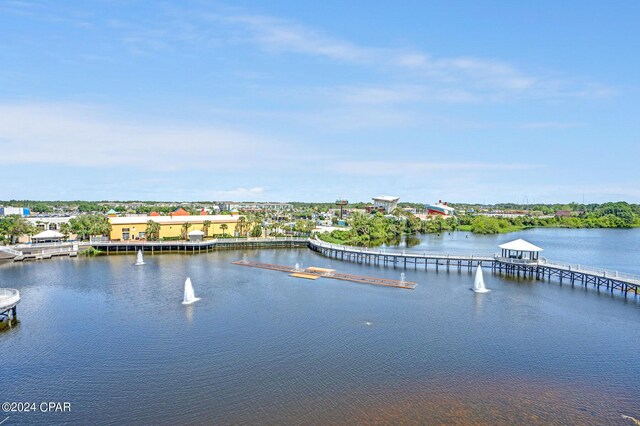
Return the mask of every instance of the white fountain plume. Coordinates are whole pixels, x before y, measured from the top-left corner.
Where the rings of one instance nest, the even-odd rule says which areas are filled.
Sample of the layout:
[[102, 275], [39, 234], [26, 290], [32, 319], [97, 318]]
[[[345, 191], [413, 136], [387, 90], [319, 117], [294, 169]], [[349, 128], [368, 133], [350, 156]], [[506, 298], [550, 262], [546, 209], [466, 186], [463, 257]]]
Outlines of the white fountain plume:
[[485, 293], [491, 291], [487, 289], [486, 289], [483, 277], [483, 274], [482, 269], [480, 265], [477, 266], [475, 277], [473, 291], [477, 293]]
[[185, 282], [184, 294], [184, 298], [182, 304], [186, 305], [191, 304], [201, 299], [196, 297], [195, 296], [194, 291], [190, 278], [187, 278]]
[[302, 269], [300, 267], [299, 263], [296, 263], [294, 267], [294, 271], [296, 272], [300, 272]]
[[137, 257], [135, 265], [138, 266], [144, 265], [145, 263], [143, 257], [143, 253], [141, 249], [137, 252]]
[[405, 280], [405, 273], [403, 273], [405, 272], [401, 273], [400, 278], [400, 284], [403, 285], [404, 285], [406, 281]]

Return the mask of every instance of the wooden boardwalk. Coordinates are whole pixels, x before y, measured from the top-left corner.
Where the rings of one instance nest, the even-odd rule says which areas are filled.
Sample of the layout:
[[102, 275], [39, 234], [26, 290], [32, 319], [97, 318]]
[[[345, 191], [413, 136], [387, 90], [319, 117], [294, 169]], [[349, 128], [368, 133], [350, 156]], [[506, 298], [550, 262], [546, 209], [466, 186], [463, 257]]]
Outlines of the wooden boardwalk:
[[382, 278], [356, 275], [336, 272], [331, 270], [323, 270], [319, 268], [296, 269], [296, 268], [289, 266], [264, 263], [254, 262], [243, 260], [232, 262], [232, 264], [243, 266], [285, 272], [291, 274], [301, 274], [320, 277], [371, 285], [391, 287], [406, 289], [415, 289], [418, 283]]
[[543, 258], [536, 261], [531, 261], [482, 255], [445, 255], [429, 253], [403, 252], [354, 247], [331, 244], [316, 239], [308, 241], [310, 249], [330, 258], [371, 265], [410, 268], [432, 268], [438, 271], [442, 269], [448, 271], [455, 270], [459, 272], [465, 270], [470, 272], [478, 266], [491, 268], [493, 273], [543, 280], [557, 279], [561, 284], [568, 283], [575, 285], [592, 286], [598, 290], [605, 288], [611, 292], [618, 290], [626, 297], [630, 293], [637, 297], [640, 292], [640, 276], [580, 265], [574, 265], [553, 261]]
[[121, 254], [134, 253], [140, 250], [152, 253], [204, 253], [218, 250], [265, 248], [285, 248], [308, 247], [308, 238], [304, 237], [279, 237], [277, 238], [230, 238], [210, 239], [198, 242], [180, 241], [91, 241], [91, 246], [108, 254]]

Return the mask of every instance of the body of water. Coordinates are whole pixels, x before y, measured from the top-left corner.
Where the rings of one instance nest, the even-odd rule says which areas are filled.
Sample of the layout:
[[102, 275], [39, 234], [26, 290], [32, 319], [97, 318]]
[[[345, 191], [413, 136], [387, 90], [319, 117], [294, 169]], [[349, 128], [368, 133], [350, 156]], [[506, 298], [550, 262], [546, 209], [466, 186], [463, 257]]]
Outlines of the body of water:
[[[640, 368], [636, 365], [640, 347], [640, 300], [549, 282], [506, 280], [484, 271], [489, 294], [472, 293], [472, 274], [371, 267], [332, 260], [305, 249], [225, 251], [196, 255], [166, 254], [146, 257], [144, 266], [134, 266], [134, 254], [0, 265], [0, 287], [19, 288], [23, 299], [18, 308], [19, 325], [0, 334], [1, 402], [71, 402], [72, 413], [8, 413], [7, 424], [282, 424], [371, 423], [480, 424], [630, 424], [622, 415], [640, 417]], [[467, 236], [463, 233], [426, 237], [410, 249], [448, 252], [490, 252], [498, 243], [521, 237], [545, 248], [546, 257], [638, 273], [639, 231], [541, 230], [491, 237]], [[419, 286], [413, 291], [322, 279], [312, 281], [293, 278], [283, 273], [231, 265], [245, 253], [250, 260], [280, 264], [327, 267], [343, 272], [399, 279], [401, 271]], [[187, 307], [181, 304], [184, 280], [190, 276], [200, 301]]]

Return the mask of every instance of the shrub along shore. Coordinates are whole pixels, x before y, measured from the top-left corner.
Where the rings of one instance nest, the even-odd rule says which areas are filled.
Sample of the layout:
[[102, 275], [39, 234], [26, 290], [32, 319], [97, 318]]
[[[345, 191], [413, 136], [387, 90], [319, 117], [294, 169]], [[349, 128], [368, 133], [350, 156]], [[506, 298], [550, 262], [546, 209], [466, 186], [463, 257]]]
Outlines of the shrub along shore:
[[412, 214], [398, 209], [394, 213], [394, 217], [386, 217], [379, 213], [368, 215], [357, 213], [352, 215], [347, 222], [350, 228], [317, 235], [320, 239], [332, 243], [359, 246], [375, 246], [392, 243], [404, 235], [428, 234], [458, 231], [464, 231], [480, 234], [493, 234], [514, 232], [525, 229], [546, 227], [557, 228], [627, 228], [640, 227], [640, 211], [625, 202], [601, 204], [589, 212], [581, 212], [569, 217], [554, 216], [549, 217], [524, 216], [511, 218], [476, 215], [466, 215], [448, 218], [437, 217], [431, 220], [422, 221]]

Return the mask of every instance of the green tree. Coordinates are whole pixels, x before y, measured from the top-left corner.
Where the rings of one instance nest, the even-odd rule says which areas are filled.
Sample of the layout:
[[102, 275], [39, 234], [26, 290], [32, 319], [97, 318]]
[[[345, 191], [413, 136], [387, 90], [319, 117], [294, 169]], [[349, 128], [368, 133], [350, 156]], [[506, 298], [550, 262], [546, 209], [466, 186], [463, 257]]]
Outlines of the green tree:
[[188, 236], [188, 232], [190, 227], [192, 226], [191, 223], [187, 222], [185, 222], [181, 227], [181, 239], [183, 240], [187, 240]]
[[11, 215], [0, 218], [0, 235], [2, 236], [2, 240], [14, 244], [17, 242], [18, 238], [24, 235], [33, 235], [38, 229], [34, 226], [23, 217], [15, 215]]
[[77, 235], [80, 240], [86, 240], [91, 236], [98, 235], [103, 236], [108, 235], [111, 229], [111, 225], [105, 216], [98, 214], [84, 214], [72, 219], [69, 221], [70, 229], [73, 233]]
[[261, 226], [256, 224], [252, 229], [250, 235], [253, 237], [260, 237], [262, 236], [262, 232], [263, 230]]
[[228, 229], [228, 225], [225, 223], [224, 223], [220, 225], [220, 227], [223, 232], [222, 236], [225, 237], [226, 235], [226, 230]]
[[146, 239], [152, 241], [157, 241], [160, 237], [160, 231], [161, 227], [159, 223], [152, 220], [149, 220], [146, 225], [147, 225], [146, 229], [145, 234]]
[[248, 225], [247, 220], [245, 216], [241, 216], [238, 220], [237, 224], [237, 228], [240, 235], [240, 236], [244, 236], [246, 233], [248, 229]]
[[60, 233], [62, 233], [65, 240], [68, 240], [69, 237], [72, 232], [71, 231], [71, 227], [69, 223], [62, 223], [60, 226]]
[[209, 236], [209, 230], [211, 226], [212, 222], [210, 220], [206, 220], [203, 222], [203, 226], [202, 231], [204, 232], [205, 236], [205, 238]]

